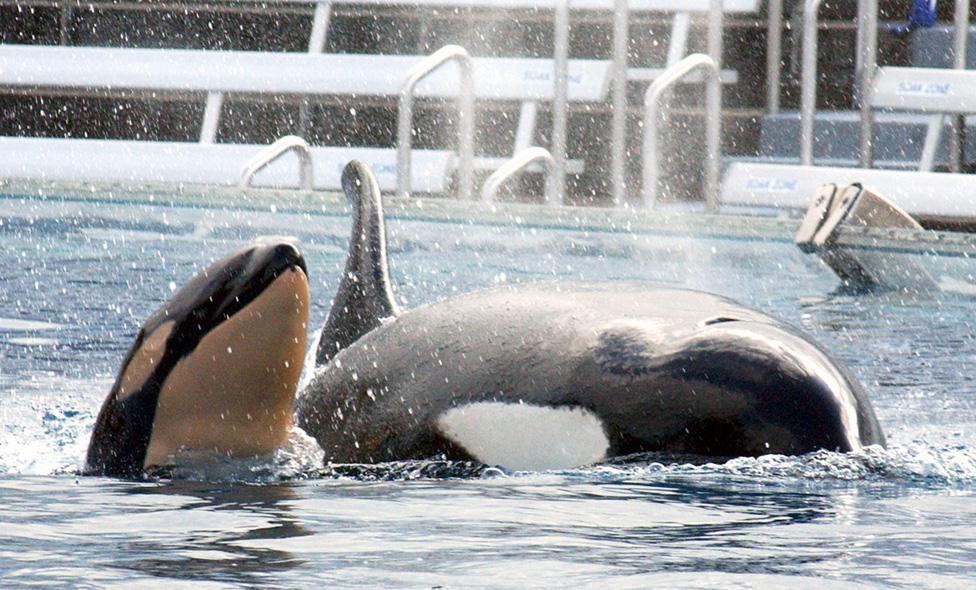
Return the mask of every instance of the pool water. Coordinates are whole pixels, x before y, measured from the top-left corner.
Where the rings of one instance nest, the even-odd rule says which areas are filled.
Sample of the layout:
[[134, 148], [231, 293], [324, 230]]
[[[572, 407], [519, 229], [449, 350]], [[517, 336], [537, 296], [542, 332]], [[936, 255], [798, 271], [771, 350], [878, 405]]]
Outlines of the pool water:
[[738, 459], [723, 465], [609, 465], [556, 473], [513, 473], [473, 470], [469, 477], [437, 478], [441, 472], [419, 463], [355, 472], [321, 470], [313, 451], [299, 445], [270, 460], [141, 483], [77, 476], [96, 413], [142, 320], [195, 272], [213, 260], [262, 235], [293, 236], [306, 256], [312, 287], [314, 329], [321, 325], [344, 262], [350, 220], [337, 215], [107, 203], [0, 199], [0, 549], [0, 586], [90, 587], [182, 586], [191, 580], [203, 587], [649, 587], [971, 587], [976, 577], [976, 360], [974, 264], [962, 259], [923, 259], [949, 290], [929, 297], [837, 294], [837, 280], [823, 264], [784, 241], [746, 241], [534, 227], [528, 224], [490, 225], [390, 220], [390, 256], [397, 299], [407, 308], [501, 282], [622, 279], [707, 290], [731, 297], [805, 329], [848, 364], [869, 390], [890, 446], [850, 456], [824, 452], [797, 458]]

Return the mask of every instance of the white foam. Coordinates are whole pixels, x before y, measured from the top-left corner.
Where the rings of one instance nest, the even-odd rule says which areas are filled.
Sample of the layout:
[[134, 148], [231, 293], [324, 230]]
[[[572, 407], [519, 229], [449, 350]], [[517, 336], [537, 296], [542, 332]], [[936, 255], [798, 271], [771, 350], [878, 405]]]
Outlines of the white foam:
[[939, 281], [939, 287], [942, 291], [964, 295], [976, 295], [976, 285], [967, 281], [947, 276], [942, 276]]
[[303, 366], [296, 392], [298, 396], [313, 379], [316, 373], [316, 357], [323, 329], [321, 326], [313, 332], [309, 348], [306, 352], [303, 362]]
[[51, 346], [57, 344], [57, 340], [49, 338], [33, 337], [19, 337], [15, 338], [10, 338], [5, 341], [8, 343], [14, 345], [26, 347], [47, 346]]
[[605, 458], [609, 445], [601, 420], [588, 410], [577, 407], [544, 407], [518, 403], [478, 402], [450, 409], [442, 414], [437, 421], [438, 427], [446, 437], [463, 448], [479, 461], [517, 471], [526, 470], [536, 471], [573, 468], [598, 462]]
[[0, 317], [0, 331], [46, 331], [59, 329], [61, 326], [57, 324], [39, 321], [17, 319], [13, 318], [6, 318]]

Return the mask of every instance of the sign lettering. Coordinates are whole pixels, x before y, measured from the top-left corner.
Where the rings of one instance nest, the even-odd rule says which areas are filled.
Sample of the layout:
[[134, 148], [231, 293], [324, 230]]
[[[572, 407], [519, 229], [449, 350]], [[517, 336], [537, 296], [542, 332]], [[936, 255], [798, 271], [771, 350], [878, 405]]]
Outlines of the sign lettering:
[[746, 184], [746, 189], [751, 191], [762, 192], [777, 192], [781, 193], [796, 192], [799, 185], [799, 181], [795, 179], [763, 178], [748, 178]]
[[950, 82], [929, 82], [914, 80], [904, 80], [899, 82], [896, 88], [896, 93], [900, 95], [921, 96], [947, 96], [951, 93], [952, 85]]

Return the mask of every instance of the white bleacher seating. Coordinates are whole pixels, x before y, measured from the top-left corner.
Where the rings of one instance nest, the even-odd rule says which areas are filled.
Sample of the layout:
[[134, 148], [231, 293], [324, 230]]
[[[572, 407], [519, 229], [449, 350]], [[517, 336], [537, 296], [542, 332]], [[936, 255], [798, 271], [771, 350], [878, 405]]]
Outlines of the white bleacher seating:
[[[405, 72], [425, 58], [420, 56], [282, 53], [0, 45], [0, 87], [55, 89], [64, 93], [133, 92], [151, 95], [197, 93], [210, 95], [227, 92], [275, 94], [376, 96], [392, 98], [398, 96]], [[544, 59], [478, 58], [474, 60], [475, 96], [482, 100], [552, 100], [552, 61]], [[161, 180], [164, 174], [172, 174], [171, 179], [210, 178], [198, 171], [179, 175], [179, 167], [155, 163], [152, 154], [173, 154], [179, 148], [200, 155], [197, 144], [136, 141], [116, 140], [98, 146], [109, 153], [127, 154], [124, 180]], [[572, 103], [605, 101], [609, 90], [609, 61], [571, 60], [569, 66], [569, 99]], [[83, 165], [48, 170], [45, 165], [59, 166], [54, 158], [32, 158], [14, 153], [12, 163], [4, 168], [6, 175], [15, 170], [24, 176], [64, 177], [71, 169], [83, 174]], [[448, 64], [417, 85], [417, 96], [447, 98], [458, 94], [458, 68]], [[444, 150], [413, 150], [416, 161], [431, 163], [423, 169], [442, 172], [443, 178], [424, 180], [417, 192], [443, 192], [451, 169], [443, 164], [454, 162]], [[313, 148], [313, 162], [330, 170], [340, 169], [360, 148]], [[382, 181], [384, 173], [395, 175], [396, 155], [393, 150], [374, 149], [364, 151], [381, 177], [381, 189], [393, 189]], [[202, 126], [202, 147], [216, 128], [220, 104], [215, 110], [209, 109]], [[337, 175], [316, 173], [316, 187], [332, 189], [339, 188]], [[476, 163], [481, 168], [495, 168], [504, 160], [496, 158], [479, 158]], [[95, 154], [88, 156], [103, 177], [116, 168], [95, 163], [103, 160]], [[66, 147], [37, 140], [31, 146], [46, 146], [58, 153]], [[213, 152], [215, 158], [229, 157], [236, 152], [228, 149]], [[581, 172], [581, 161], [570, 162], [569, 171]], [[241, 167], [257, 146], [252, 147], [237, 164]], [[80, 151], [72, 156], [73, 163], [84, 160]], [[9, 142], [0, 147], [5, 152], [16, 144]], [[135, 153], [143, 149], [145, 157]]]
[[[210, 99], [223, 93], [373, 96], [394, 98], [399, 94], [405, 72], [425, 58], [421, 56], [284, 53], [10, 45], [0, 45], [0, 88], [46, 89], [68, 94], [111, 92], [139, 93], [155, 97], [162, 94], [207, 94], [208, 106], [201, 128], [201, 147], [213, 142], [220, 113], [220, 99], [212, 109]], [[516, 143], [525, 143], [534, 129], [534, 101], [553, 99], [552, 60], [525, 58], [474, 58], [475, 99], [522, 101], [525, 120], [521, 121]], [[164, 173], [173, 175], [172, 179], [205, 178], [196, 172], [180, 176], [178, 166], [167, 167], [153, 161], [152, 154], [176, 152], [177, 147], [199, 155], [200, 150], [190, 150], [191, 143], [163, 143], [157, 147], [146, 141], [115, 140], [97, 147], [107, 153], [127, 154], [123, 180], [161, 180]], [[569, 60], [568, 91], [570, 103], [590, 103], [606, 101], [609, 92], [611, 71], [608, 60]], [[60, 166], [54, 158], [36, 158], [14, 152], [4, 175], [14, 170], [24, 176], [64, 177], [70, 169], [82, 174], [85, 166]], [[459, 68], [448, 64], [417, 85], [417, 96], [443, 98], [457, 95]], [[424, 192], [439, 192], [447, 183], [447, 151], [435, 150], [428, 156], [415, 149], [414, 158], [432, 160], [429, 170], [444, 170], [445, 178], [424, 181]], [[346, 163], [356, 148], [314, 148], [313, 161], [333, 171]], [[396, 158], [394, 150], [370, 150], [370, 160], [378, 171], [394, 169]], [[102, 155], [92, 154], [92, 170], [105, 177], [114, 167], [100, 164]], [[501, 158], [478, 158], [477, 167], [494, 169], [505, 160]], [[335, 175], [316, 173], [316, 187], [336, 189], [339, 185], [325, 183]], [[58, 154], [67, 147], [37, 139], [31, 150], [44, 146]], [[570, 161], [568, 171], [578, 174], [582, 169], [581, 161]], [[217, 160], [235, 153], [229, 149], [212, 153]], [[8, 141], [1, 148], [5, 153], [17, 145]], [[80, 151], [71, 156], [73, 162], [83, 162]], [[135, 153], [144, 149], [145, 158]], [[241, 167], [253, 149], [240, 162]]]
[[[517, 8], [546, 10], [553, 7], [552, 0], [269, 0], [247, 0], [253, 2], [270, 5], [277, 3], [288, 4], [334, 4], [446, 8], [513, 9]], [[630, 0], [628, 9], [632, 12], [707, 12], [710, 7], [710, 0]], [[571, 10], [586, 11], [612, 11], [614, 7], [614, 0], [571, 0], [570, 5]], [[723, 11], [729, 13], [755, 13], [759, 10], [760, 0], [724, 0]]]
[[734, 207], [754, 210], [785, 209], [800, 213], [808, 208], [817, 188], [826, 183], [841, 185], [858, 183], [879, 193], [914, 217], [924, 219], [951, 219], [972, 218], [972, 212], [976, 210], [976, 175], [814, 166], [803, 166], [737, 162], [729, 165], [724, 175], [721, 190], [721, 205], [727, 210]]
[[879, 68], [873, 84], [871, 101], [872, 107], [892, 110], [917, 112], [929, 115], [926, 134], [919, 169], [923, 171], [931, 171], [937, 147], [949, 115], [976, 113], [976, 71], [947, 69], [894, 67]]
[[[55, 181], [118, 183], [140, 185], [152, 183], [178, 183], [234, 186], [238, 184], [244, 163], [267, 146], [260, 145], [192, 143], [23, 137], [0, 137], [0, 178], [28, 178]], [[311, 147], [315, 190], [341, 190], [341, 170], [350, 160], [357, 159], [366, 162], [376, 174], [381, 190], [394, 191], [397, 183], [396, 153], [383, 148]], [[448, 190], [447, 182], [455, 160], [453, 152], [441, 150], [418, 150], [413, 154], [411, 188], [413, 193], [442, 193]], [[287, 153], [258, 173], [251, 184], [256, 187], [299, 188], [298, 158], [294, 153]]]
[[874, 82], [871, 102], [873, 107], [929, 113], [976, 113], [976, 70], [961, 70], [928, 68], [884, 67], [879, 69]]
[[[318, 7], [314, 16], [310, 44], [310, 53], [322, 52], [328, 33], [331, 8], [335, 5], [362, 7], [389, 6], [413, 8], [505, 10], [512, 9], [551, 10], [555, 5], [545, 0], [312, 0]], [[668, 67], [686, 56], [690, 23], [688, 16], [692, 13], [704, 13], [710, 10], [710, 0], [630, 0], [627, 7], [631, 13], [674, 13], [671, 34], [669, 40]], [[613, 12], [616, 0], [570, 0], [570, 11], [583, 12]], [[724, 0], [723, 13], [753, 14], [760, 10], [760, 0]], [[661, 74], [665, 68], [647, 68], [637, 67], [628, 69], [628, 80], [651, 82]], [[735, 84], [738, 79], [736, 71], [723, 70], [722, 83]], [[277, 0], [277, 2], [307, 4], [309, 0]], [[266, 5], [266, 0], [248, 0]]]
[[[338, 5], [361, 7], [384, 6], [439, 9], [448, 8], [458, 10], [468, 9], [497, 10], [523, 9], [528, 10], [550, 10], [554, 8], [554, 2], [545, 0], [310, 0], [320, 8], [314, 17], [317, 21], [313, 27], [313, 43], [322, 45], [327, 35], [328, 23], [331, 6]], [[672, 38], [680, 37], [682, 55], [677, 55], [669, 61], [680, 60], [684, 55], [684, 45], [687, 40], [687, 21], [680, 16], [692, 13], [704, 13], [710, 11], [710, 0], [629, 0], [628, 7], [629, 13], [675, 13]], [[615, 8], [615, 0], [570, 0], [569, 9], [575, 12], [595, 12], [612, 13]], [[723, 0], [723, 13], [753, 14], [759, 12], [761, 0]], [[280, 3], [308, 4], [309, 0], [275, 0]], [[263, 0], [246, 0], [264, 5], [274, 4]], [[315, 28], [321, 29], [321, 38], [315, 39]]]
[[[37, 87], [83, 90], [135, 90], [151, 92], [224, 92], [314, 95], [397, 96], [407, 71], [422, 60], [424, 56], [282, 53], [229, 51], [176, 50], [15, 45], [0, 45], [0, 86]], [[552, 100], [552, 60], [523, 58], [474, 58], [475, 98], [506, 100]], [[595, 102], [605, 99], [609, 88], [609, 61], [571, 60], [569, 66], [569, 99], [578, 102]], [[458, 67], [448, 63], [417, 85], [417, 97], [455, 97], [459, 86]]]
[[976, 175], [963, 174], [933, 173], [926, 169], [934, 156], [938, 135], [943, 127], [942, 115], [948, 113], [959, 114], [976, 113], [976, 70], [884, 67], [878, 69], [871, 98], [872, 107], [934, 114], [923, 152], [923, 171], [886, 170], [821, 166], [802, 166], [760, 162], [736, 162], [729, 165], [724, 175], [720, 197], [723, 206], [803, 210], [807, 208], [816, 188], [826, 183], [847, 184], [858, 182], [878, 192], [915, 217], [944, 219], [971, 218], [976, 208]]

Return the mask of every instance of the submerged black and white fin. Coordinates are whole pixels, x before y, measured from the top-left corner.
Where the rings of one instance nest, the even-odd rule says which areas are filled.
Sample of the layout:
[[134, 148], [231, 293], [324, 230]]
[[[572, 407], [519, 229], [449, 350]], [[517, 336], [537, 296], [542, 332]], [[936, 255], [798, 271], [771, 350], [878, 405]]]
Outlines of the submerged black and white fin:
[[316, 365], [323, 365], [333, 358], [337, 353], [380, 324], [385, 319], [395, 316], [399, 313], [392, 292], [387, 260], [385, 227], [380, 188], [372, 172], [363, 162], [352, 161], [345, 167], [342, 178], [343, 189], [352, 207], [352, 230], [346, 266], [329, 314], [322, 330], [316, 355]]

